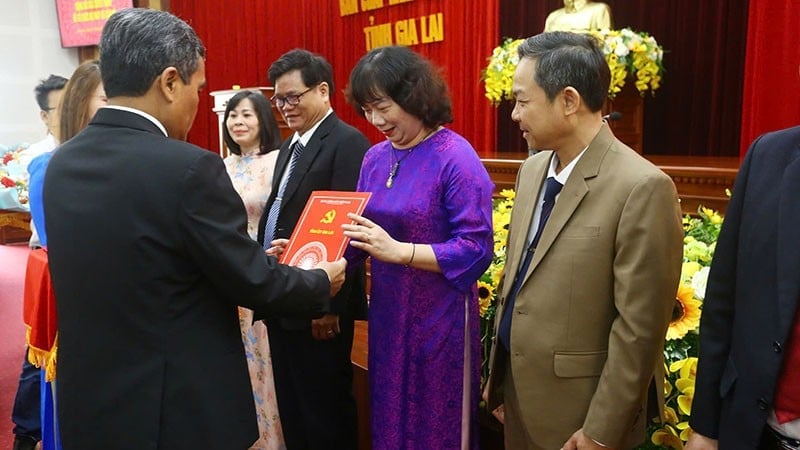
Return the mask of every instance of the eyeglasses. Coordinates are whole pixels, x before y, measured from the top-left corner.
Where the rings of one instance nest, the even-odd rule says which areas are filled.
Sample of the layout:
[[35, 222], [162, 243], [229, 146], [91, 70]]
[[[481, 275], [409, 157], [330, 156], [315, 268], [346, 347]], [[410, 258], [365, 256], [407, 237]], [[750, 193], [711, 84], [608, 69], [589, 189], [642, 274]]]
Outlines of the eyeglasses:
[[277, 108], [282, 108], [287, 105], [295, 106], [299, 104], [302, 96], [317, 87], [319, 85], [315, 85], [298, 94], [291, 94], [284, 97], [280, 97], [276, 95], [270, 98], [270, 102]]

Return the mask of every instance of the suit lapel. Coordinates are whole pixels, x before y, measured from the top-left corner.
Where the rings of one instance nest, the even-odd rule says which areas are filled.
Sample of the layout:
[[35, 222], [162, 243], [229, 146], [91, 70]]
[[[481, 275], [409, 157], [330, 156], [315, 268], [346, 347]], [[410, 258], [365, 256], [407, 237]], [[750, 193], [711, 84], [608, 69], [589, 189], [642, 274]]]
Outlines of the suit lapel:
[[552, 156], [552, 152], [547, 152], [547, 156], [543, 155], [526, 161], [520, 171], [519, 180], [516, 187], [517, 192], [532, 193], [524, 203], [519, 201], [519, 194], [514, 204], [510, 226], [509, 242], [520, 243], [509, 249], [506, 260], [505, 275], [507, 281], [504, 285], [504, 296], [508, 295], [520, 265], [523, 254], [527, 249], [527, 238], [531, 224], [532, 216], [542, 188]]
[[777, 219], [777, 257], [778, 307], [780, 326], [780, 330], [785, 333], [789, 332], [796, 314], [796, 309], [800, 300], [800, 280], [797, 275], [800, 271], [800, 252], [797, 247], [800, 242], [800, 208], [797, 204], [800, 190], [800, 145], [794, 144], [794, 153], [790, 156], [779, 187], [779, 199]]
[[273, 198], [277, 196], [281, 180], [286, 169], [291, 156], [290, 145], [291, 139], [287, 139], [282, 145], [279, 151], [278, 157], [276, 159], [276, 164], [273, 178], [272, 191], [271, 197]]
[[542, 260], [566, 224], [573, 215], [584, 197], [589, 191], [588, 180], [597, 176], [600, 170], [601, 162], [615, 139], [605, 123], [595, 138], [590, 144], [575, 166], [559, 196], [549, 219], [543, 230], [527, 275], [526, 280]]

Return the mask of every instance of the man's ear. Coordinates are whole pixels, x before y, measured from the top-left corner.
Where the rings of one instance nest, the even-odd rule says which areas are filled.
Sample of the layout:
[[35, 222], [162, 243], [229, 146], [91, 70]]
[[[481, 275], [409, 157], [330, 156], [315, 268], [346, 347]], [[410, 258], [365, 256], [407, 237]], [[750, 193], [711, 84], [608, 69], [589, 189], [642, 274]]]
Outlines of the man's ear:
[[565, 114], [576, 114], [582, 102], [582, 98], [578, 92], [573, 86], [568, 86], [562, 90], [562, 98], [564, 109]]
[[46, 126], [48, 126], [48, 112], [43, 110], [40, 110], [39, 112], [40, 118], [45, 125]]
[[182, 81], [177, 70], [173, 65], [164, 69], [154, 82], [157, 86], [159, 91], [169, 103], [170, 102], [174, 101], [175, 96], [178, 84], [183, 82]]
[[320, 92], [324, 96], [328, 96], [330, 99], [330, 87], [327, 82], [323, 81], [324, 82], [321, 82], [319, 86]]

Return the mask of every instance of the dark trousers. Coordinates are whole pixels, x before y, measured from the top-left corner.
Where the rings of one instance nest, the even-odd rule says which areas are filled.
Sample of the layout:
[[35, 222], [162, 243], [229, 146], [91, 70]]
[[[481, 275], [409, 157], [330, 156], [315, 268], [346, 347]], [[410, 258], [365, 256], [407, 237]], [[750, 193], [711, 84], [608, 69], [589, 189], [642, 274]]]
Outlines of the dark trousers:
[[319, 341], [313, 338], [310, 329], [286, 329], [280, 326], [280, 319], [268, 321], [268, 328], [277, 401], [284, 438], [288, 450], [354, 450], [357, 446], [357, 412], [352, 388], [353, 382], [353, 373], [350, 355], [354, 330], [354, 321], [340, 316], [341, 333], [331, 340]]
[[13, 429], [14, 434], [20, 436], [27, 436], [41, 441], [41, 417], [40, 413], [41, 395], [41, 388], [40, 384], [41, 370], [28, 362], [26, 351], [19, 380], [18, 387], [12, 412], [12, 420], [15, 425]]

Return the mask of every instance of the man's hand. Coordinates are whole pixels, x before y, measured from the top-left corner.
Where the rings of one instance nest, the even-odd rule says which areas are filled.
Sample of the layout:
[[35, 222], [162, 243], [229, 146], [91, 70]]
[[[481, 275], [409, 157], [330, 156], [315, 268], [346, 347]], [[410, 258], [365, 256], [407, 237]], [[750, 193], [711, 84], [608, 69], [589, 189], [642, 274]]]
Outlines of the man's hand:
[[345, 271], [347, 262], [344, 258], [340, 258], [338, 261], [332, 262], [321, 261], [313, 268], [317, 269], [321, 269], [325, 271], [330, 281], [330, 296], [332, 297], [336, 295], [341, 288], [345, 280]]
[[492, 415], [502, 424], [505, 424], [504, 419], [504, 404], [502, 404], [496, 408], [492, 411]]
[[597, 450], [605, 450], [610, 448], [595, 441], [584, 434], [581, 428], [574, 433], [567, 442], [563, 445], [561, 450], [582, 450], [586, 449]]
[[276, 239], [270, 242], [270, 247], [265, 251], [268, 256], [273, 256], [280, 259], [280, 256], [283, 252], [288, 244], [289, 240], [281, 238], [282, 239]]
[[318, 340], [326, 340], [334, 338], [340, 333], [339, 320], [339, 315], [327, 314], [322, 317], [323, 318], [312, 320], [312, 336]]
[[684, 448], [686, 450], [718, 450], [718, 440], [710, 438], [694, 431], [690, 436]]

